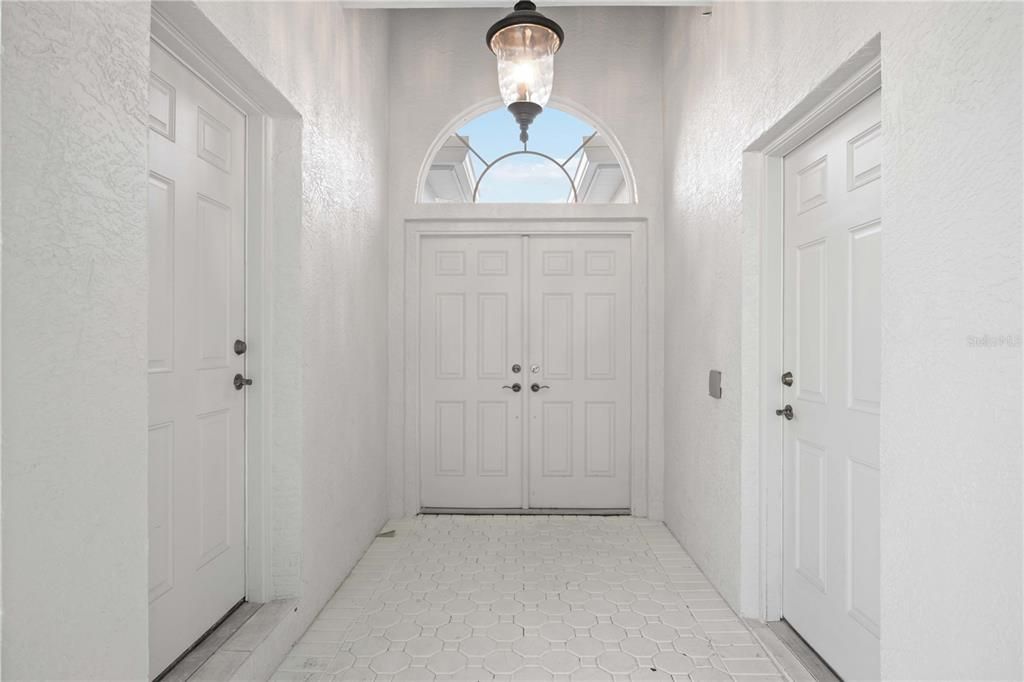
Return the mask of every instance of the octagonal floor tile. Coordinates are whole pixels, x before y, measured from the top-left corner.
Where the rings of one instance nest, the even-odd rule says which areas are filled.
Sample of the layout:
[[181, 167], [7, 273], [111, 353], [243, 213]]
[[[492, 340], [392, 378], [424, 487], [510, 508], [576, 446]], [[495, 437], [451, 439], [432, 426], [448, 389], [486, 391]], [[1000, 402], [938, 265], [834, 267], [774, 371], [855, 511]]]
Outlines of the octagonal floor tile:
[[395, 674], [407, 668], [411, 662], [411, 657], [406, 653], [399, 651], [388, 651], [373, 658], [370, 663], [370, 668], [375, 672], [381, 674]]
[[670, 642], [677, 638], [678, 634], [677, 630], [670, 626], [660, 623], [650, 623], [641, 627], [641, 632], [642, 636], [656, 642]]
[[656, 654], [660, 651], [658, 643], [642, 637], [628, 637], [619, 643], [622, 651], [636, 657], [650, 657]]
[[426, 668], [436, 674], [450, 675], [464, 669], [467, 663], [467, 659], [463, 654], [456, 651], [443, 651], [435, 654], [428, 659]]
[[638, 666], [636, 659], [632, 656], [623, 652], [610, 651], [603, 654], [597, 658], [597, 664], [606, 671], [613, 674], [629, 674], [636, 670]]
[[429, 636], [425, 637], [420, 636], [408, 641], [405, 645], [404, 651], [413, 656], [418, 657], [427, 657], [431, 656], [439, 651], [443, 648], [443, 642], [438, 638]]
[[591, 628], [591, 636], [606, 643], [616, 643], [622, 641], [626, 636], [625, 631], [619, 626], [609, 623], [601, 623]]
[[492, 652], [496, 647], [496, 643], [488, 637], [480, 636], [474, 636], [459, 642], [458, 649], [467, 656], [478, 657], [482, 657]]
[[497, 642], [513, 642], [523, 637], [524, 632], [522, 627], [513, 623], [500, 623], [491, 627], [486, 630], [486, 635]]
[[681, 610], [675, 611], [671, 610], [660, 613], [660, 620], [664, 623], [677, 628], [688, 628], [693, 626], [697, 623], [688, 610]]
[[527, 658], [540, 656], [540, 655], [551, 649], [552, 643], [547, 640], [537, 636], [526, 636], [512, 643], [512, 650]]
[[568, 641], [566, 646], [569, 651], [581, 657], [595, 657], [606, 651], [606, 644], [596, 639], [589, 637], [575, 637]]
[[375, 636], [370, 636], [359, 640], [351, 645], [350, 652], [359, 657], [370, 657], [375, 656], [387, 650], [389, 646], [389, 641], [381, 637]]
[[512, 673], [511, 678], [512, 682], [546, 682], [553, 679], [551, 673], [541, 667], [535, 666], [526, 666]]
[[570, 682], [610, 682], [614, 679], [611, 674], [597, 667], [586, 666], [581, 668], [570, 675]]
[[522, 612], [525, 608], [524, 604], [506, 596], [490, 605], [492, 611], [500, 615], [513, 615]]
[[413, 623], [403, 622], [388, 628], [384, 633], [385, 638], [393, 642], [405, 642], [419, 636], [421, 632], [421, 627]]
[[509, 651], [493, 651], [484, 658], [484, 667], [497, 675], [511, 674], [523, 666], [524, 659], [516, 653]]
[[465, 615], [464, 622], [474, 628], [487, 628], [499, 622], [499, 618], [498, 614], [488, 611], [478, 611]]
[[539, 629], [539, 633], [542, 638], [552, 642], [566, 642], [575, 636], [575, 630], [570, 626], [563, 623], [551, 622], [542, 625]]
[[549, 622], [549, 616], [538, 611], [526, 611], [516, 614], [513, 618], [513, 622], [525, 628], [535, 628], [539, 627], [545, 623]]
[[572, 672], [579, 668], [580, 664], [580, 660], [578, 656], [568, 651], [549, 651], [540, 656], [540, 666], [554, 674], [567, 674]]
[[653, 659], [654, 664], [656, 668], [663, 670], [673, 675], [678, 675], [690, 673], [695, 667], [693, 661], [688, 657], [682, 654], [675, 652], [663, 652], [656, 655]]
[[437, 628], [436, 636], [444, 642], [457, 642], [466, 639], [472, 635], [472, 628], [464, 623], [448, 623]]
[[568, 625], [575, 628], [589, 628], [597, 624], [597, 618], [594, 614], [581, 610], [574, 610], [562, 617], [563, 622]]
[[705, 640], [695, 637], [680, 637], [673, 640], [673, 648], [680, 653], [692, 657], [705, 657], [710, 656], [713, 652], [711, 646]]

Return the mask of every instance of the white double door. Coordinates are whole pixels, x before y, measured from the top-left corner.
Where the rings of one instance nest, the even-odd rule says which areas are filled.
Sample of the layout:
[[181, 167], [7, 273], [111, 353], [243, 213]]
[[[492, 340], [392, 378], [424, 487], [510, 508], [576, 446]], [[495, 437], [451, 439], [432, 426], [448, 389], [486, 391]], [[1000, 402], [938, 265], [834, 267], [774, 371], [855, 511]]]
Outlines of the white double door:
[[233, 375], [244, 372], [244, 356], [235, 353], [234, 342], [244, 334], [244, 278], [245, 116], [154, 41], [151, 50], [149, 177], [149, 538], [150, 674], [159, 674], [245, 596], [244, 519], [244, 392], [233, 387]]
[[840, 676], [851, 681], [879, 678], [880, 590], [879, 434], [880, 396], [881, 167], [880, 93], [875, 93], [784, 159], [785, 201], [784, 364], [793, 376], [792, 385], [782, 389], [794, 417], [785, 423], [783, 616]]
[[630, 507], [631, 353], [631, 243], [627, 236], [428, 236], [421, 240], [420, 359], [420, 403], [421, 504], [425, 507], [484, 508], [626, 508]]

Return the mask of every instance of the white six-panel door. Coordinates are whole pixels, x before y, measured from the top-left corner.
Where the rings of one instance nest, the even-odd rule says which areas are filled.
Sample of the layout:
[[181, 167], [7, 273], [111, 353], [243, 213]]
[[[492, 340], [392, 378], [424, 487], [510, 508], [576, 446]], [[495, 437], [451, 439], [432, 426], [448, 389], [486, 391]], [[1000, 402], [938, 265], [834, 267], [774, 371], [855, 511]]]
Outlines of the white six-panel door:
[[513, 363], [522, 363], [523, 257], [521, 237], [442, 237], [423, 239], [421, 257], [421, 316], [420, 335], [421, 399], [421, 497], [423, 507], [516, 508], [522, 507], [522, 394], [507, 388], [522, 380], [511, 372]]
[[627, 236], [530, 237], [529, 241], [529, 384], [529, 506], [545, 508], [629, 508], [631, 354], [630, 349], [630, 241]]
[[151, 49], [149, 219], [150, 286], [149, 311], [149, 413], [150, 673], [155, 677], [244, 596], [244, 392], [234, 390], [233, 375], [244, 372], [244, 358], [233, 353], [233, 342], [244, 333], [244, 283], [245, 117], [154, 41]]
[[784, 239], [784, 364], [793, 375], [793, 385], [784, 389], [785, 401], [793, 406], [794, 418], [785, 424], [783, 616], [844, 679], [855, 680], [879, 678], [880, 595], [879, 498], [881, 161], [880, 96], [877, 92], [785, 158]]
[[630, 504], [631, 418], [631, 278], [630, 239], [626, 236], [583, 235], [570, 237], [525, 236], [434, 236], [421, 239], [420, 268], [420, 456], [421, 506], [428, 507], [479, 508], [628, 508]]

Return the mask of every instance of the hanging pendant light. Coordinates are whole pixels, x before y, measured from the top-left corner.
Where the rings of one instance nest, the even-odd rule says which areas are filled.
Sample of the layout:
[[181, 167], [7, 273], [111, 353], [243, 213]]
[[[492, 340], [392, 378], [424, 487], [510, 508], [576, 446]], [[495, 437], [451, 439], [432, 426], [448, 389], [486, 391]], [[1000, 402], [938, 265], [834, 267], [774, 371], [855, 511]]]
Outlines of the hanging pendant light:
[[514, 11], [491, 26], [486, 35], [487, 45], [497, 57], [499, 86], [504, 103], [519, 125], [521, 131], [520, 138], [525, 148], [528, 138], [528, 128], [550, 100], [554, 75], [554, 56], [564, 41], [564, 32], [556, 22], [537, 11], [534, 3], [529, 0], [521, 0], [514, 5]]

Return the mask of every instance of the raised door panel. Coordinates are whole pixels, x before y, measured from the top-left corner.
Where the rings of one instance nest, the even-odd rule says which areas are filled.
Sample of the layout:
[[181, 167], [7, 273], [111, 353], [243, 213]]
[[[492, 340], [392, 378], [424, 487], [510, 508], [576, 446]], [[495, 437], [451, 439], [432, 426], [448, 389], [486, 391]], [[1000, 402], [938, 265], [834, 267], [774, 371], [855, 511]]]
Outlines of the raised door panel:
[[174, 320], [175, 292], [174, 248], [175, 242], [175, 197], [173, 180], [151, 172], [149, 180], [149, 287], [148, 366], [150, 372], [171, 372], [174, 366], [175, 328]]
[[477, 334], [478, 338], [478, 365], [477, 376], [481, 379], [495, 379], [502, 380], [507, 376], [510, 363], [508, 356], [509, 334], [508, 294], [503, 293], [481, 293], [478, 298]]
[[827, 403], [828, 319], [828, 288], [827, 265], [828, 261], [827, 242], [824, 238], [796, 248], [796, 320], [797, 328], [795, 373], [798, 399]]
[[461, 292], [437, 293], [434, 298], [435, 323], [433, 328], [435, 351], [435, 378], [440, 380], [465, 378], [466, 351], [466, 294]]
[[193, 302], [197, 312], [196, 327], [199, 368], [204, 369], [224, 368], [228, 363], [232, 317], [232, 290], [233, 278], [238, 276], [232, 269], [233, 229], [232, 208], [200, 193], [196, 198], [197, 228], [195, 234], [195, 267], [196, 297]]

